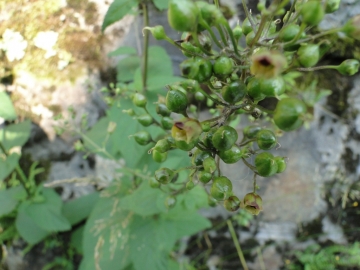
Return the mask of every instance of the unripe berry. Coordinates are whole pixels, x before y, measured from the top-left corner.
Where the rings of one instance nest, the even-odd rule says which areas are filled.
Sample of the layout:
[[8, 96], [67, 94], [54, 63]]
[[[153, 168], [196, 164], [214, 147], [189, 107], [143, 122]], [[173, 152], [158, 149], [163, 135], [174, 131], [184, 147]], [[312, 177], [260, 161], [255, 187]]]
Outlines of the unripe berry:
[[145, 145], [149, 144], [152, 140], [150, 135], [149, 132], [145, 131], [141, 131], [136, 133], [132, 136], [134, 137], [136, 142], [141, 145]]
[[153, 36], [156, 40], [162, 40], [166, 38], [167, 36], [165, 32], [164, 27], [162, 25], [158, 25], [154, 27], [145, 27], [144, 30], [149, 30]]
[[319, 46], [315, 44], [310, 44], [306, 45], [302, 45], [298, 51], [298, 60], [302, 66], [306, 67], [310, 67], [314, 66], [318, 63], [320, 56]]
[[133, 102], [135, 106], [140, 107], [144, 107], [142, 108], [146, 107], [147, 101], [146, 97], [143, 95], [139, 93], [135, 93], [132, 99]]
[[355, 59], [348, 59], [344, 61], [336, 68], [342, 75], [347, 75], [351, 76], [355, 74], [359, 71], [359, 61]]
[[238, 210], [240, 206], [240, 201], [238, 197], [234, 196], [230, 196], [229, 198], [224, 201], [224, 205], [225, 209], [229, 211], [234, 212]]
[[168, 168], [162, 168], [155, 171], [155, 178], [159, 183], [163, 184], [167, 184], [171, 182], [175, 175], [175, 172], [172, 170]]
[[153, 123], [154, 119], [148, 114], [143, 114], [136, 117], [136, 118], [140, 124], [146, 127], [151, 125]]
[[303, 5], [301, 9], [302, 21], [311, 26], [313, 26], [319, 24], [322, 20], [325, 14], [321, 1], [314, 0], [310, 0], [304, 4]]

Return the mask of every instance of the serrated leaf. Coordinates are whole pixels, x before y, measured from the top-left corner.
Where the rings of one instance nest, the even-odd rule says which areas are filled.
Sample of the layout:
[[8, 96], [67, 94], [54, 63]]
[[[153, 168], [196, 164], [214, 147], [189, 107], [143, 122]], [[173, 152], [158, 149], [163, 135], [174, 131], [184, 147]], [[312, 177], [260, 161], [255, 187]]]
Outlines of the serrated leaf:
[[119, 61], [117, 65], [117, 81], [120, 82], [128, 82], [133, 80], [134, 78], [134, 74], [136, 70], [140, 65], [141, 62], [139, 57], [137, 56], [129, 56]]
[[110, 6], [105, 16], [102, 26], [102, 31], [103, 31], [109, 26], [117, 21], [121, 20], [128, 12], [138, 4], [138, 1], [132, 0], [114, 0]]
[[2, 91], [1, 93], [0, 91], [0, 117], [5, 119], [6, 120], [15, 120], [17, 117], [13, 104], [10, 98], [6, 92]]
[[27, 141], [30, 135], [31, 127], [31, 123], [29, 119], [25, 121], [18, 124], [14, 124], [7, 126], [3, 129], [0, 130], [0, 140], [3, 144], [5, 148], [7, 151], [16, 146], [23, 146]]
[[11, 213], [16, 207], [20, 199], [24, 198], [26, 197], [26, 193], [23, 187], [21, 186], [17, 186], [19, 187], [13, 187], [6, 190], [1, 190], [0, 193], [0, 217], [7, 214]]
[[122, 46], [120, 47], [114, 51], [113, 51], [109, 53], [108, 52], [108, 56], [112, 57], [113, 56], [126, 55], [137, 54], [137, 52], [135, 48], [134, 47], [126, 46]]
[[167, 9], [169, 4], [169, 0], [153, 0], [153, 2], [158, 9], [161, 10]]
[[99, 193], [97, 192], [93, 192], [93, 193], [86, 195], [68, 202], [67, 202], [63, 205], [63, 209], [62, 212], [65, 218], [69, 221], [71, 225], [74, 225], [78, 223], [88, 217], [96, 203], [99, 197]]
[[6, 157], [5, 155], [0, 155], [0, 181], [4, 180], [15, 168], [17, 166], [20, 156], [20, 155], [16, 153], [13, 153]]

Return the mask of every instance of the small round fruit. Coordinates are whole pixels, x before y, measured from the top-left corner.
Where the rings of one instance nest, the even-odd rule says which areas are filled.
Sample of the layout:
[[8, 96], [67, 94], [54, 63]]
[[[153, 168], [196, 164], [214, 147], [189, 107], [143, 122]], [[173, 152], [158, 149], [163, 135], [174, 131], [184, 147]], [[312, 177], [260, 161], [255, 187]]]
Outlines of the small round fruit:
[[167, 158], [167, 152], [163, 153], [158, 152], [160, 151], [154, 150], [152, 152], [152, 156], [154, 161], [160, 163], [164, 162]]
[[305, 67], [310, 67], [314, 66], [318, 63], [320, 56], [319, 46], [315, 44], [310, 44], [306, 45], [302, 45], [299, 49], [297, 53], [298, 55], [298, 60], [301, 65]]
[[224, 176], [219, 176], [221, 177], [216, 177], [213, 181], [210, 191], [210, 195], [217, 200], [224, 200], [229, 197], [229, 196], [232, 191], [232, 183], [228, 178]]
[[223, 151], [219, 151], [219, 155], [220, 157], [225, 163], [230, 164], [236, 163], [238, 161], [243, 157], [243, 153], [239, 147], [235, 145], [233, 145], [229, 150]]
[[286, 162], [284, 157], [283, 157], [278, 156], [274, 158], [275, 162], [277, 163], [278, 167], [277, 173], [281, 173], [281, 172], [285, 171], [285, 170], [287, 166]]
[[171, 147], [171, 145], [167, 139], [162, 139], [158, 141], [157, 142], [154, 147], [154, 150], [159, 151], [157, 152], [163, 153], [167, 152]]
[[164, 117], [166, 117], [170, 116], [171, 113], [165, 104], [161, 103], [157, 103], [159, 104], [156, 104], [156, 113]]
[[229, 198], [224, 201], [224, 208], [229, 211], [234, 212], [238, 210], [240, 206], [240, 201], [238, 197], [234, 196], [230, 196]]
[[234, 145], [238, 138], [238, 134], [236, 130], [230, 126], [223, 126], [219, 128], [218, 128], [216, 132], [214, 134], [212, 138], [212, 142], [215, 148], [221, 151], [224, 151], [229, 149]]
[[199, 11], [195, 3], [190, 0], [170, 0], [169, 4], [168, 13], [168, 17], [169, 25], [174, 29], [178, 31], [185, 32], [190, 32], [195, 29], [199, 14]]
[[166, 184], [170, 183], [173, 179], [175, 175], [175, 172], [172, 170], [168, 168], [161, 168], [155, 171], [155, 178], [158, 182], [162, 184]]
[[278, 169], [278, 166], [275, 160], [274, 161], [274, 157], [271, 153], [265, 152], [261, 152], [263, 153], [258, 154], [255, 159], [255, 166], [259, 175], [264, 177], [268, 177], [273, 175], [277, 173]]
[[289, 25], [288, 25], [282, 29], [281, 30], [279, 33], [279, 39], [284, 42], [288, 42], [294, 39], [298, 34], [300, 30], [300, 26], [296, 24], [291, 24]]
[[245, 40], [247, 45], [249, 46], [253, 43], [252, 42], [255, 37], [255, 34], [252, 30], [251, 32], [247, 34]]
[[198, 177], [199, 181], [205, 184], [209, 182], [209, 180], [210, 182], [213, 176], [211, 173], [204, 171], [199, 171], [198, 173]]
[[188, 99], [186, 95], [182, 91], [178, 90], [170, 90], [167, 92], [166, 99], [166, 105], [169, 110], [176, 113], [182, 113], [187, 110], [186, 109], [188, 104]]
[[192, 164], [196, 166], [202, 166], [203, 164], [204, 159], [211, 156], [209, 152], [203, 151], [199, 149], [198, 149], [193, 153], [192, 160]]
[[223, 88], [221, 92], [222, 96], [224, 100], [231, 104], [234, 104], [242, 100], [246, 94], [247, 90], [246, 91], [246, 86], [242, 81], [238, 80], [232, 82], [228, 85], [224, 87]]
[[132, 136], [134, 137], [136, 142], [141, 145], [146, 145], [150, 143], [152, 141], [151, 136], [149, 133], [150, 132], [144, 131], [140, 131], [136, 133]]
[[248, 35], [249, 33], [253, 31], [252, 25], [251, 24], [248, 18], [245, 18], [245, 19], [242, 24], [242, 31], [244, 35]]
[[260, 101], [266, 98], [266, 95], [262, 93], [260, 83], [261, 81], [257, 78], [254, 77], [250, 79], [247, 85], [247, 91], [249, 95], [249, 96], [253, 98], [255, 102], [258, 101]]
[[203, 163], [204, 171], [208, 172], [212, 174], [213, 173], [217, 170], [217, 167], [215, 159], [213, 157], [209, 156], [210, 157], [206, 157], [203, 161]]
[[192, 181], [188, 181], [186, 184], [186, 189], [189, 190], [193, 189], [195, 186], [194, 182]]
[[276, 145], [277, 141], [275, 134], [272, 131], [264, 129], [257, 133], [256, 140], [258, 145], [260, 149], [264, 150], [268, 150], [273, 148]]
[[233, 71], [234, 66], [233, 61], [232, 59], [226, 56], [221, 56], [215, 60], [213, 67], [214, 73], [218, 76], [222, 78], [227, 76], [231, 74]]
[[249, 125], [251, 126], [246, 126], [243, 130], [244, 137], [249, 138], [247, 139], [252, 139], [256, 137], [257, 133], [261, 130], [261, 127], [257, 126]]
[[161, 126], [164, 128], [162, 129], [169, 130], [172, 128], [173, 124], [173, 119], [169, 117], [163, 117], [161, 120]]
[[291, 131], [296, 129], [301, 126], [303, 122], [302, 117], [306, 112], [306, 105], [302, 101], [295, 98], [286, 98], [279, 101], [276, 106], [273, 117], [275, 123], [278, 128], [284, 131]]
[[302, 21], [309, 25], [313, 26], [319, 24], [322, 20], [325, 14], [321, 1], [311, 0], [303, 4], [303, 5], [301, 9]]
[[151, 188], [159, 188], [161, 186], [160, 182], [156, 180], [156, 179], [152, 177], [152, 178], [149, 179], [149, 184]]
[[143, 95], [139, 93], [135, 93], [132, 99], [133, 102], [135, 106], [140, 107], [144, 107], [142, 108], [146, 107], [147, 101], [146, 97]]
[[285, 91], [285, 83], [284, 79], [280, 76], [277, 77], [268, 79], [261, 79], [260, 86], [261, 92], [267, 97], [276, 97], [282, 95]]
[[342, 75], [346, 75], [351, 76], [355, 74], [359, 71], [359, 61], [355, 59], [348, 59], [344, 61], [337, 67], [337, 69]]
[[232, 31], [233, 31], [233, 35], [236, 40], [238, 40], [242, 37], [243, 33], [243, 32], [242, 28], [238, 25], [234, 27]]
[[136, 118], [140, 124], [146, 127], [151, 125], [152, 124], [154, 120], [151, 116], [152, 115], [147, 114], [143, 114], [136, 117]]

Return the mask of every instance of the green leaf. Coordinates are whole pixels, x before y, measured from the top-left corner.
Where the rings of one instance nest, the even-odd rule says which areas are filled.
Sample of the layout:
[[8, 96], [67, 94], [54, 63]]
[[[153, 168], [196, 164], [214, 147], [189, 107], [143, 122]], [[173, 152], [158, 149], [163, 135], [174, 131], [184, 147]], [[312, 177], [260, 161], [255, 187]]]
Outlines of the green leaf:
[[113, 51], [109, 53], [108, 52], [108, 56], [113, 56], [126, 55], [137, 54], [137, 52], [135, 48], [134, 47], [126, 46], [122, 46], [120, 47], [114, 51]]
[[33, 219], [29, 216], [25, 210], [26, 206], [26, 202], [25, 202], [20, 205], [19, 209], [18, 214], [15, 221], [16, 227], [20, 235], [24, 240], [30, 244], [36, 244], [38, 243], [46, 237], [49, 233], [49, 232], [43, 229], [36, 224]]
[[119, 61], [117, 65], [117, 81], [120, 82], [128, 82], [133, 80], [134, 78], [134, 74], [136, 70], [140, 65], [141, 62], [139, 57], [137, 56], [129, 56]]
[[16, 153], [13, 153], [6, 157], [5, 155], [0, 155], [0, 181], [4, 180], [15, 168], [17, 166], [20, 156], [20, 155]]
[[78, 253], [82, 254], [83, 252], [82, 244], [84, 231], [85, 227], [84, 225], [77, 228], [77, 229], [73, 231], [71, 235], [71, 239], [70, 241], [72, 245], [76, 250]]
[[21, 205], [23, 205], [23, 209], [26, 213], [38, 226], [44, 230], [49, 232], [66, 231], [72, 228], [68, 220], [63, 216], [61, 212], [62, 206], [62, 201], [58, 194], [54, 190], [45, 188], [41, 190], [45, 200], [40, 203], [26, 201]]
[[125, 197], [121, 200], [121, 206], [125, 209], [133, 212], [136, 214], [143, 216], [147, 216], [161, 213], [167, 211], [164, 202], [167, 196], [165, 193], [158, 189], [150, 188], [148, 181], [144, 181], [139, 188], [135, 190], [132, 194]]
[[102, 31], [103, 31], [110, 25], [122, 19], [126, 14], [130, 12], [132, 8], [136, 6], [138, 3], [138, 1], [130, 0], [114, 0], [110, 6], [105, 16], [102, 26]]
[[31, 123], [29, 119], [25, 121], [18, 124], [14, 124], [7, 126], [3, 129], [0, 130], [0, 140], [3, 144], [5, 148], [7, 151], [16, 146], [23, 146], [27, 141], [30, 135], [31, 127]]
[[24, 198], [26, 197], [26, 193], [23, 187], [21, 186], [17, 186], [19, 187], [13, 187], [6, 190], [1, 190], [0, 193], [0, 217], [7, 214], [11, 213], [16, 207], [19, 201], [19, 199]]
[[163, 10], [168, 8], [169, 0], [153, 0], [153, 2], [155, 5], [159, 10]]
[[[130, 226], [132, 219], [132, 215], [130, 212], [122, 210], [118, 205], [119, 199], [115, 197], [111, 198], [105, 197], [99, 199], [85, 226], [83, 241], [83, 249], [84, 255], [80, 270], [110, 269], [119, 270], [125, 267], [129, 264], [129, 254]], [[95, 268], [95, 265], [99, 265], [99, 268]], [[94, 254], [98, 254], [95, 259]]]
[[0, 91], [0, 117], [5, 119], [6, 120], [15, 120], [17, 117], [13, 104], [10, 98], [6, 92], [2, 91], [1, 93]]
[[94, 193], [89, 194], [73, 200], [68, 202], [63, 205], [63, 214], [68, 221], [69, 221], [71, 225], [74, 225], [78, 223], [88, 217], [97, 201], [99, 197], [99, 193], [98, 192], [94, 192]]

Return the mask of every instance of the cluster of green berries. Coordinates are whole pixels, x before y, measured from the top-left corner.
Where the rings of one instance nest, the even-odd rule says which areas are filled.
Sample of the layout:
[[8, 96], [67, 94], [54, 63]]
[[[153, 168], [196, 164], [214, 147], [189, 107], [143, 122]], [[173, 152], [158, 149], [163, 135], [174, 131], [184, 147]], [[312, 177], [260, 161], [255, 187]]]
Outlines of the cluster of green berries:
[[[256, 176], [269, 177], [286, 170], [286, 158], [274, 155], [268, 151], [278, 146], [276, 134], [295, 130], [302, 126], [307, 116], [308, 107], [298, 94], [287, 85], [284, 75], [293, 71], [309, 71], [317, 65], [322, 55], [320, 48], [322, 35], [309, 36], [307, 31], [319, 25], [326, 13], [331, 13], [338, 9], [340, 0], [322, 1], [318, 0], [296, 1], [289, 11], [285, 12], [281, 1], [276, 1], [267, 7], [261, 2], [258, 7], [261, 13], [258, 17], [250, 15], [241, 23], [231, 29], [226, 19], [217, 7], [204, 1], [180, 0], [169, 0], [168, 20], [171, 27], [175, 30], [183, 33], [180, 40], [174, 41], [167, 36], [162, 26], [147, 27], [158, 40], [165, 39], [181, 50], [187, 59], [180, 64], [180, 69], [185, 80], [169, 85], [166, 97], [162, 97], [156, 106], [156, 112], [161, 118], [159, 125], [165, 130], [169, 131], [167, 136], [155, 142], [147, 131], [140, 131], [133, 136], [140, 145], [156, 144], [150, 149], [154, 160], [161, 163], [166, 160], [168, 152], [174, 148], [190, 152], [191, 164], [189, 178], [184, 188], [191, 189], [197, 184], [209, 185], [208, 192], [210, 206], [222, 201], [227, 210], [236, 211], [240, 206], [253, 214], [258, 214], [262, 209], [262, 199], [256, 192], [257, 186], [241, 200], [232, 192], [232, 181], [220, 173], [219, 162], [231, 164], [241, 161], [253, 171], [255, 182]], [[264, 115], [270, 117], [272, 125], [266, 129], [254, 124], [244, 128], [240, 141], [238, 131], [230, 125], [231, 121], [240, 114], [247, 114], [256, 119]], [[177, 169], [162, 168], [156, 171], [152, 186], [157, 187], [176, 181]], [[352, 75], [359, 71], [359, 61], [350, 58], [337, 66], [326, 66], [338, 70], [341, 74]], [[205, 101], [214, 117], [200, 122], [194, 109], [194, 99], [198, 103]], [[350, 37], [359, 38], [360, 25], [358, 17], [354, 17], [340, 30]], [[153, 124], [154, 120], [147, 112], [135, 117], [145, 127]], [[258, 103], [269, 98], [275, 98], [277, 102], [274, 110], [266, 110]], [[136, 106], [146, 108], [146, 98], [137, 92], [132, 99]], [[168, 205], [173, 205], [175, 198], [170, 196]], [[242, 38], [246, 45], [245, 49], [240, 45]], [[253, 157], [253, 164], [247, 160]]]

